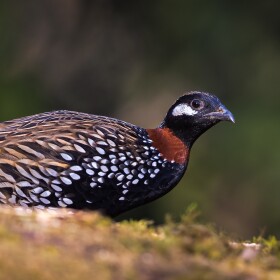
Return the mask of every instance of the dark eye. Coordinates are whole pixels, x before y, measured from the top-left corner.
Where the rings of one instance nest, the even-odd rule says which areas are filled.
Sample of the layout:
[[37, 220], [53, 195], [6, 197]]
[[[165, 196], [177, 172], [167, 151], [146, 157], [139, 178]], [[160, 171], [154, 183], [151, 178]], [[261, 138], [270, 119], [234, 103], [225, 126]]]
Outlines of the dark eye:
[[199, 110], [203, 108], [204, 106], [204, 102], [200, 100], [196, 99], [195, 98], [192, 102], [191, 100], [191, 104], [190, 104], [193, 109]]

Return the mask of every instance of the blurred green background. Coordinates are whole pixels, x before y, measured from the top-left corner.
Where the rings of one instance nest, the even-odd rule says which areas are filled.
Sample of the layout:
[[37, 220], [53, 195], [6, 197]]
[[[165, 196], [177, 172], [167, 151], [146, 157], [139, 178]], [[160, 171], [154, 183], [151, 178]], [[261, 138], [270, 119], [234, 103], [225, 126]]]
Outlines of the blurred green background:
[[197, 203], [205, 221], [212, 222], [234, 235], [243, 238], [259, 234], [273, 234], [280, 237], [280, 147], [279, 143], [280, 129], [280, 76], [280, 1], [182, 1], [159, 1], [67, 0], [15, 1], [0, 1], [0, 121], [53, 109], [68, 109], [112, 116], [146, 127], [154, 127], [160, 123], [171, 103], [184, 92], [191, 90], [202, 90], [215, 93], [236, 116], [236, 126], [226, 123], [220, 124], [201, 137], [194, 146], [187, 174], [179, 185], [164, 198], [126, 214], [121, 218], [148, 218], [162, 223], [166, 212], [178, 218], [192, 201]]

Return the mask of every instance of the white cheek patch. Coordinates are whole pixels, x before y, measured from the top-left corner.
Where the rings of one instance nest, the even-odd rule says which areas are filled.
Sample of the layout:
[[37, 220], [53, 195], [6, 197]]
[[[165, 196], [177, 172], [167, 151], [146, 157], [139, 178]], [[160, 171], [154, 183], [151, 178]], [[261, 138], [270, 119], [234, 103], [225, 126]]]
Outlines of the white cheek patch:
[[194, 115], [198, 113], [199, 112], [193, 109], [189, 106], [186, 104], [181, 104], [177, 106], [173, 109], [172, 115], [175, 116], [186, 115], [190, 115], [190, 116]]

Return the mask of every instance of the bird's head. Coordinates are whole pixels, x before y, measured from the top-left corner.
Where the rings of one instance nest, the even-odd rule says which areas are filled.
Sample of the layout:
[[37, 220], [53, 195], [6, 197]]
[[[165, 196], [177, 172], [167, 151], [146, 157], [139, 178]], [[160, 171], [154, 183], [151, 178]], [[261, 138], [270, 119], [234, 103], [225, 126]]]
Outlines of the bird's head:
[[207, 130], [216, 124], [221, 121], [227, 121], [234, 122], [234, 118], [232, 114], [220, 101], [217, 97], [208, 93], [194, 91], [186, 94], [182, 96], [172, 105], [160, 127], [165, 128], [169, 128], [177, 136], [189, 146], [191, 146], [198, 137]]

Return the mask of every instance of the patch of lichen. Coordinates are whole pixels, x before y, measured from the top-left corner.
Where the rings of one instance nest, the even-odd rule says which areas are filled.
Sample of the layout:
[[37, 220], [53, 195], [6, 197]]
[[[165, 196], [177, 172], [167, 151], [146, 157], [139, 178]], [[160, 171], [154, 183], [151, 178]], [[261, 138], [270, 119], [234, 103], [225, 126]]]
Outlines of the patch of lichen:
[[280, 279], [280, 252], [279, 241], [272, 237], [268, 239], [258, 238], [252, 240], [258, 244], [243, 244], [239, 242], [234, 242], [226, 236], [219, 233], [211, 226], [202, 225], [196, 222], [196, 212], [191, 209], [183, 217], [178, 224], [168, 218], [164, 225], [155, 226], [149, 221], [125, 221], [116, 223], [94, 212], [75, 212], [71, 213], [61, 210], [53, 212], [31, 212], [20, 209], [0, 208], [0, 279], [126, 279], [268, 279]]

